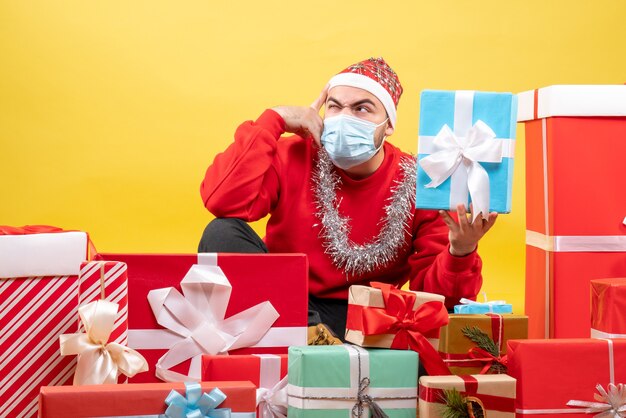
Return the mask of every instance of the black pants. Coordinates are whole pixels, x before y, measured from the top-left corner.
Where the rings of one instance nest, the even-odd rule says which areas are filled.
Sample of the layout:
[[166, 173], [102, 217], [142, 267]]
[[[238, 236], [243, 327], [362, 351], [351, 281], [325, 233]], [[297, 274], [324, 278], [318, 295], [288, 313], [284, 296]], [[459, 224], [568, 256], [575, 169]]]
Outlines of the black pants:
[[[217, 218], [209, 223], [204, 231], [198, 247], [198, 252], [258, 253], [268, 253], [268, 249], [263, 241], [245, 221], [235, 218]], [[309, 294], [309, 325], [314, 325], [323, 322], [343, 340], [345, 332], [347, 307], [347, 300], [318, 298]]]

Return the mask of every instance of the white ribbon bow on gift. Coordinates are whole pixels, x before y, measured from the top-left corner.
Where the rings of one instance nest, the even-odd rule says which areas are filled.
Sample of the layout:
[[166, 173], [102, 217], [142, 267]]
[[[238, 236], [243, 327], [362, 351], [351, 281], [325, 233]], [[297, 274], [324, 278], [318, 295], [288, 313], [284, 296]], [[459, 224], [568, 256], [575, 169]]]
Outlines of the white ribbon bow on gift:
[[599, 393], [594, 394], [594, 399], [599, 402], [594, 402], [575, 400], [570, 400], [566, 405], [586, 409], [579, 411], [588, 414], [595, 413], [597, 418], [621, 418], [626, 417], [626, 385], [622, 384], [617, 385], [613, 384], [608, 384], [608, 393], [599, 383], [596, 387]]
[[506, 300], [497, 300], [491, 301], [479, 302], [464, 298], [461, 298], [459, 301], [460, 304], [467, 305], [476, 305], [485, 306], [502, 305], [506, 304]]
[[79, 316], [87, 333], [64, 334], [60, 336], [60, 347], [61, 355], [79, 355], [73, 385], [106, 384], [117, 383], [117, 379], [120, 373], [133, 378], [138, 372], [148, 371], [148, 365], [144, 357], [134, 350], [117, 343], [107, 343], [113, 329], [118, 310], [118, 304], [103, 300], [97, 300], [79, 308]]
[[[181, 286], [184, 296], [173, 287], [153, 290], [148, 293], [148, 300], [158, 323], [182, 338], [164, 355], [157, 361], [156, 374], [162, 380], [172, 382], [200, 380], [200, 363], [202, 354], [213, 354], [225, 353], [230, 350], [254, 345], [266, 334], [279, 315], [270, 302], [263, 302], [224, 320], [232, 289], [231, 285], [219, 266], [197, 265], [192, 266], [181, 282]], [[168, 370], [173, 367], [192, 358], [189, 376]]]
[[489, 190], [489, 178], [487, 173], [480, 163], [501, 163], [503, 156], [502, 140], [496, 140], [496, 135], [486, 123], [479, 120], [468, 131], [465, 137], [456, 136], [448, 125], [444, 125], [435, 138], [433, 144], [438, 151], [420, 160], [420, 165], [432, 180], [426, 187], [431, 188], [438, 187], [456, 171], [462, 164], [467, 173], [467, 185], [473, 206], [473, 221], [480, 213], [484, 219], [488, 218], [490, 197]]
[[264, 388], [258, 388], [256, 392], [256, 400], [258, 407], [259, 405], [260, 418], [286, 418], [287, 416], [288, 403], [286, 386], [287, 388], [288, 378], [286, 376], [270, 389]]

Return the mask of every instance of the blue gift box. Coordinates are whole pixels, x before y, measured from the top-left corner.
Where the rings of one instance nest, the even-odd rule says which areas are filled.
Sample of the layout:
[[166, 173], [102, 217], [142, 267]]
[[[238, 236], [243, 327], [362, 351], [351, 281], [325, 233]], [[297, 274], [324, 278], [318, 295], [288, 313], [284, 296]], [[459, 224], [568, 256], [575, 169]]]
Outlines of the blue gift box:
[[502, 304], [474, 304], [454, 305], [454, 314], [485, 314], [489, 313], [504, 314], [512, 314], [512, 305], [504, 303]]
[[512, 184], [517, 112], [517, 96], [510, 93], [496, 93], [465, 91], [445, 91], [425, 90], [421, 94], [419, 129], [416, 201], [416, 208], [431, 209], [456, 209], [457, 204], [464, 203], [468, 209], [470, 201], [474, 203], [476, 214], [480, 208], [491, 211], [509, 213], [511, 208]]

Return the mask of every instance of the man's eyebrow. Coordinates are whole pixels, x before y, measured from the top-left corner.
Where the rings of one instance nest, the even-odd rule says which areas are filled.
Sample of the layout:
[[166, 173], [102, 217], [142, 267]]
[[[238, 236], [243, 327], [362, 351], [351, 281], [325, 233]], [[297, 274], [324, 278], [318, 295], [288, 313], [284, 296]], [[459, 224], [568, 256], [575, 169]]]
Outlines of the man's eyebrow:
[[[351, 104], [350, 107], [353, 107], [365, 104], [369, 104], [375, 107], [376, 107], [376, 104], [371, 100], [367, 98], [358, 101]], [[332, 97], [327, 98], [327, 102], [331, 102], [331, 101], [341, 106], [342, 106], [340, 102], [336, 99]]]

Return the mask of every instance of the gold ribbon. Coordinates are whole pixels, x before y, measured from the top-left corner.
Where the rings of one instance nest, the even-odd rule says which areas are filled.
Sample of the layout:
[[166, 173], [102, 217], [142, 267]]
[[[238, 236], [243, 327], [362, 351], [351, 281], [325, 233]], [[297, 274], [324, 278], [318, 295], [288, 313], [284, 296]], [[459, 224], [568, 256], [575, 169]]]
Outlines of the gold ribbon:
[[85, 385], [94, 384], [117, 383], [117, 379], [120, 373], [133, 378], [138, 372], [148, 371], [148, 365], [144, 357], [136, 351], [117, 343], [107, 343], [113, 329], [118, 309], [118, 304], [103, 300], [97, 300], [79, 308], [79, 315], [86, 333], [64, 334], [60, 336], [61, 355], [78, 355], [77, 368], [74, 377], [73, 385]]

